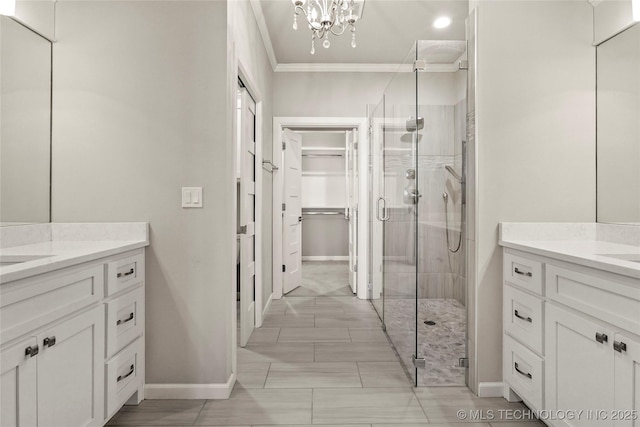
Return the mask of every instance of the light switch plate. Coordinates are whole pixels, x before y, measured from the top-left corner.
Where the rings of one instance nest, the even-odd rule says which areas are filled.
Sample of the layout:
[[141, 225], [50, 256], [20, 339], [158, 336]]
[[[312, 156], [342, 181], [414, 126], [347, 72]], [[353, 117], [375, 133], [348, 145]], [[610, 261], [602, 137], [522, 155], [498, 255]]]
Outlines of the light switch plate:
[[203, 201], [202, 203], [203, 196], [202, 187], [182, 187], [182, 208], [203, 208]]

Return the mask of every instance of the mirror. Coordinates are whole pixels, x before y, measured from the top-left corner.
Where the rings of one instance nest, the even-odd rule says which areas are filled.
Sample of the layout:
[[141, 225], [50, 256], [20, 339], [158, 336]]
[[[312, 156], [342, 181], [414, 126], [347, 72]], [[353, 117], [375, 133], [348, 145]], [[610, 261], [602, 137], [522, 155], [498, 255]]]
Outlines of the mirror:
[[633, 224], [640, 225], [640, 25], [635, 25], [603, 43], [597, 46], [597, 222]]
[[0, 20], [0, 198], [0, 225], [14, 225], [46, 222], [50, 222], [51, 105], [51, 42], [13, 19], [3, 16]]

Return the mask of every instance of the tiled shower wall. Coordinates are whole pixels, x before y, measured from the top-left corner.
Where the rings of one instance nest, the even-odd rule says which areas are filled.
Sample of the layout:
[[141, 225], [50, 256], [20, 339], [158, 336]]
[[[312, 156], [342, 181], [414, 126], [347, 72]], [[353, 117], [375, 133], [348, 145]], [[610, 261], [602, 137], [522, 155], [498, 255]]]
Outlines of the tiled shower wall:
[[397, 162], [395, 183], [396, 205], [390, 211], [391, 220], [385, 223], [385, 254], [389, 257], [385, 267], [385, 298], [438, 298], [455, 299], [462, 304], [466, 305], [466, 276], [464, 258], [465, 249], [464, 243], [458, 252], [453, 253], [447, 249], [447, 225], [443, 195], [445, 191], [449, 194], [448, 209], [448, 228], [451, 248], [455, 248], [461, 231], [462, 207], [461, 185], [443, 167], [449, 164], [462, 176], [462, 140], [466, 134], [464, 126], [466, 113], [465, 108], [466, 104], [464, 100], [452, 106], [420, 106], [420, 114], [425, 120], [418, 149], [419, 156], [417, 176], [421, 197], [418, 206], [418, 269], [418, 287], [416, 296], [415, 279], [415, 222], [412, 205], [406, 204], [401, 208], [398, 203], [408, 182], [404, 175], [405, 169], [412, 168], [411, 159], [406, 156], [388, 160]]

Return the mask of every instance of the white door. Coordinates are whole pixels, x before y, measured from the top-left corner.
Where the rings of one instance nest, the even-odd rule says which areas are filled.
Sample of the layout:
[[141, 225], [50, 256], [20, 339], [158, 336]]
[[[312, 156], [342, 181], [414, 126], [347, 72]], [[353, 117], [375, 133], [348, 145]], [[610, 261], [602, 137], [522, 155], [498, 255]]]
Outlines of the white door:
[[357, 255], [358, 249], [357, 244], [358, 196], [358, 178], [357, 167], [358, 163], [357, 146], [357, 130], [346, 131], [346, 163], [347, 199], [346, 216], [348, 220], [349, 262], [349, 283], [352, 290], [355, 294], [357, 283]]
[[255, 118], [256, 112], [255, 103], [245, 88], [240, 88], [240, 118], [241, 122], [240, 137], [240, 150], [241, 170], [239, 196], [240, 272], [240, 346], [245, 347], [255, 326], [255, 188], [255, 176], [256, 172], [255, 157]]
[[[612, 344], [614, 336], [611, 330], [582, 316], [547, 303], [545, 325], [546, 344], [545, 391], [545, 408], [552, 411], [565, 410], [600, 410], [610, 414], [614, 403], [614, 359]], [[556, 420], [552, 425], [565, 426], [607, 426], [613, 424], [610, 418], [605, 420], [583, 418], [571, 420]]]
[[0, 352], [0, 427], [24, 427], [37, 425], [37, 387], [36, 378], [37, 356], [37, 342], [35, 337], [30, 337], [16, 345]]
[[285, 168], [284, 177], [284, 198], [285, 208], [283, 214], [283, 294], [288, 293], [301, 285], [302, 276], [301, 271], [302, 266], [301, 247], [301, 224], [302, 220], [301, 203], [301, 152], [302, 136], [288, 129], [283, 129], [284, 164]]
[[72, 318], [38, 335], [38, 343], [41, 347], [37, 359], [37, 385], [38, 427], [55, 427], [68, 426], [97, 427], [103, 425], [104, 417], [104, 307], [98, 307]]
[[634, 419], [633, 414], [640, 414], [640, 341], [621, 334], [616, 334], [614, 343], [615, 371], [615, 408], [618, 413], [622, 415], [620, 420], [616, 420], [615, 425], [633, 427], [640, 426], [640, 420]]

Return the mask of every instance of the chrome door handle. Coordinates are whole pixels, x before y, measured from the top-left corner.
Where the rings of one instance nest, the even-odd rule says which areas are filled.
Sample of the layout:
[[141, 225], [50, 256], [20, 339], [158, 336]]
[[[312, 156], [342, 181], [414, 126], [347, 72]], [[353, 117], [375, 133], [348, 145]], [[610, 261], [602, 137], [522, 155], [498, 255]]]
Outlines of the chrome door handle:
[[50, 336], [52, 337], [47, 337], [43, 339], [43, 347], [51, 347], [55, 345], [56, 343], [56, 337], [54, 336]]
[[532, 277], [532, 273], [530, 272], [525, 272], [520, 270], [516, 267], [514, 270], [515, 273], [519, 275], [522, 275], [528, 277]]
[[117, 326], [124, 324], [134, 319], [134, 314], [132, 311], [126, 319], [118, 319], [116, 323]]
[[130, 365], [130, 370], [125, 375], [121, 375], [117, 377], [117, 382], [119, 382], [130, 376], [134, 373], [135, 369], [134, 364]]
[[[382, 221], [386, 221], [390, 218], [389, 217], [386, 207], [386, 201], [383, 197], [379, 197], [377, 201], [376, 210], [376, 216], [378, 220]], [[382, 209], [382, 216], [380, 216], [380, 202], [383, 202]]]
[[614, 341], [613, 347], [615, 351], [622, 353], [627, 351], [627, 348], [626, 343], [617, 341]]
[[117, 274], [117, 278], [125, 277], [130, 275], [134, 274], [135, 271], [134, 268], [131, 268], [130, 270], [124, 273], [121, 273], [123, 272]]
[[530, 379], [532, 379], [532, 375], [529, 373], [525, 373], [524, 371], [520, 370], [517, 362], [515, 362], [514, 365], [515, 370], [520, 374]]
[[514, 315], [518, 318], [522, 320], [526, 321], [530, 323], [532, 323], [532, 318], [527, 316], [528, 317], [525, 317], [519, 314], [518, 310], [514, 310]]
[[603, 343], [608, 342], [608, 337], [606, 334], [602, 333], [596, 333], [595, 336], [596, 341], [600, 343]]

